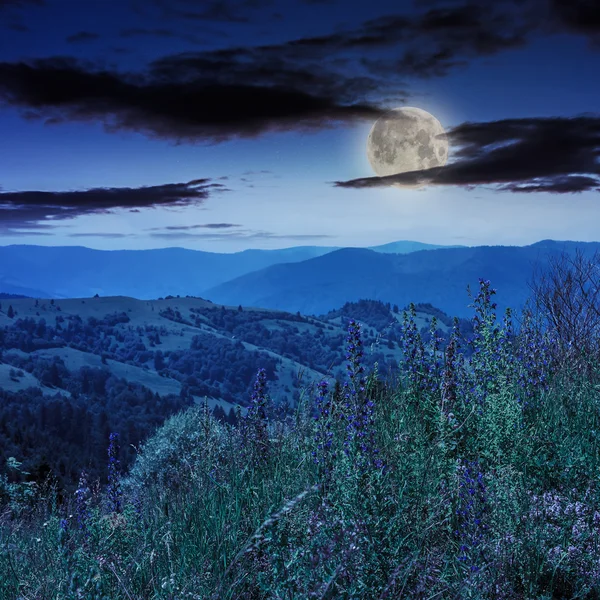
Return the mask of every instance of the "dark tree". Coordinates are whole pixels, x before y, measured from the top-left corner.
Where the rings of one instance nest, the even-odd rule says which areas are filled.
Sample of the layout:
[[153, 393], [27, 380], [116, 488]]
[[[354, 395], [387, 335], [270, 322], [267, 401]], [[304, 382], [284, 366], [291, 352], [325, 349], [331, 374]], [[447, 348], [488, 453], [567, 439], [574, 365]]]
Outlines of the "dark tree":
[[534, 273], [533, 279], [529, 286], [532, 291], [535, 308], [545, 321], [550, 331], [554, 333], [558, 341], [558, 350], [561, 356], [575, 361], [578, 367], [582, 366], [581, 361], [596, 360], [600, 357], [600, 254], [597, 250], [592, 257], [587, 257], [578, 248], [574, 256], [564, 252], [559, 256], [550, 258], [548, 268], [542, 273]]

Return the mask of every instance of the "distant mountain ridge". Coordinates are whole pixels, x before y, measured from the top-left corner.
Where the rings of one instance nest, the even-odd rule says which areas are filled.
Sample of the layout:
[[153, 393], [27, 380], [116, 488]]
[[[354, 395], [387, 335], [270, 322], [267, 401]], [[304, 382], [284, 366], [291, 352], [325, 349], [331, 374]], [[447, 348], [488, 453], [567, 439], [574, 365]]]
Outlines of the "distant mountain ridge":
[[[53, 297], [57, 298], [90, 297], [97, 293], [104, 296], [121, 295], [145, 299], [151, 299], [169, 295], [201, 295], [203, 291], [235, 278], [276, 264], [301, 262], [341, 249], [337, 247], [302, 246], [276, 250], [248, 250], [231, 254], [207, 252], [178, 248], [146, 250], [95, 250], [80, 246], [53, 247], [24, 245], [0, 246], [0, 292], [43, 298]], [[411, 241], [399, 241], [370, 248], [383, 253], [435, 249], [440, 247]]]
[[401, 241], [370, 248], [346, 248], [302, 246], [276, 250], [251, 250], [230, 254], [222, 254], [175, 248], [155, 250], [126, 250], [100, 251], [82, 247], [0, 246], [0, 292], [43, 298], [54, 297], [128, 296], [145, 300], [171, 296], [192, 296], [205, 298], [219, 304], [253, 306], [309, 314], [324, 314], [350, 301], [366, 298], [402, 305], [412, 302], [434, 304], [449, 314], [463, 317], [470, 314], [467, 285], [476, 290], [479, 277], [489, 279], [498, 290], [497, 303], [502, 312], [508, 305], [518, 312], [530, 294], [528, 284], [536, 266], [544, 268], [549, 256], [565, 251], [573, 253], [577, 247], [591, 254], [600, 247], [599, 242], [585, 242], [542, 240], [528, 246], [437, 247], [410, 241]]
[[206, 291], [204, 297], [218, 303], [232, 305], [243, 299], [247, 305], [311, 314], [324, 314], [346, 302], [366, 298], [403, 305], [410, 303], [431, 303], [453, 316], [465, 317], [471, 314], [470, 303], [466, 290], [468, 284], [473, 293], [477, 293], [479, 278], [489, 279], [498, 292], [495, 298], [500, 313], [508, 306], [519, 312], [530, 295], [529, 283], [536, 268], [546, 268], [550, 256], [558, 256], [563, 250], [572, 254], [579, 247], [587, 256], [600, 249], [599, 242], [559, 242], [545, 240], [529, 246], [485, 246], [466, 248], [447, 248], [424, 252], [420, 251], [404, 255], [376, 253], [368, 249], [346, 248], [301, 263], [276, 265], [238, 278]]

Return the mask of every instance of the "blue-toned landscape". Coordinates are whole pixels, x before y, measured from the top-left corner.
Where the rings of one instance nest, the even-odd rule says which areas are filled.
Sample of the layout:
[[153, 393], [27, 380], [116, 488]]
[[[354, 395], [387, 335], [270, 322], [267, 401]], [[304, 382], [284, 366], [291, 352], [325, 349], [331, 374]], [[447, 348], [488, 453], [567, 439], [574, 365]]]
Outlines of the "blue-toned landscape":
[[0, 600], [530, 600], [598, 599], [600, 594], [600, 119], [597, 109], [600, 44], [600, 5], [584, 0], [419, 0], [367, 2], [332, 0], [0, 0]]

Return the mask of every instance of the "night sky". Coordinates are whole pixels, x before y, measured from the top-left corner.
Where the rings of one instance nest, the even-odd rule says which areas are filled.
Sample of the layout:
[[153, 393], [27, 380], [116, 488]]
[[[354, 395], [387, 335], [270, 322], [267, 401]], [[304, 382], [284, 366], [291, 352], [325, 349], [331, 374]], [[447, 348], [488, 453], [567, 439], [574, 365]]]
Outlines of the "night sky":
[[[526, 245], [543, 239], [600, 241], [600, 3], [595, 0], [224, 0], [0, 0], [0, 244], [82, 245], [98, 249], [180, 247], [219, 252], [306, 245], [367, 246], [400, 240], [469, 245]], [[451, 147], [447, 166], [390, 177], [376, 177], [366, 157], [366, 140], [373, 123], [390, 108], [414, 106], [432, 113], [444, 126]], [[403, 189], [394, 184], [417, 182], [425, 185]]]

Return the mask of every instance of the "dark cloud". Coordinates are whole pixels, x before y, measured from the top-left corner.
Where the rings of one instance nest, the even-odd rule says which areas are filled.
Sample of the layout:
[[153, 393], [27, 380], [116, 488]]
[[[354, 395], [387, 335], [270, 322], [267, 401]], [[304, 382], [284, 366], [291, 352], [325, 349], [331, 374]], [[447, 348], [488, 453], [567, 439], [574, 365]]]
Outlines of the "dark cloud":
[[495, 54], [510, 49], [527, 45], [530, 34], [540, 25], [533, 15], [526, 11], [507, 10], [506, 3], [499, 2], [479, 6], [471, 4], [442, 8], [433, 8], [415, 17], [386, 16], [365, 23], [363, 31], [347, 37], [344, 43], [349, 46], [362, 45], [385, 46], [403, 43], [405, 48], [396, 59], [375, 60], [366, 56], [361, 62], [372, 73], [383, 75], [399, 74], [422, 78], [446, 76], [451, 69], [464, 65], [471, 59]]
[[[600, 32], [600, 3], [596, 0], [502, 0], [494, 3], [499, 7], [507, 7], [512, 10], [529, 15], [528, 19], [534, 19], [537, 23], [537, 28], [547, 33], [569, 32], [588, 37], [598, 45]], [[487, 0], [463, 0], [413, 0], [413, 4], [418, 8], [461, 7], [475, 7], [486, 9], [493, 4]]]
[[162, 28], [144, 28], [136, 27], [134, 28], [129, 28], [121, 30], [119, 34], [123, 38], [128, 38], [141, 36], [145, 36], [169, 38], [175, 38], [180, 37], [180, 33], [170, 29]]
[[444, 166], [383, 177], [372, 177], [333, 182], [336, 187], [357, 188], [385, 187], [396, 184], [413, 185], [417, 184], [465, 186], [486, 185], [499, 185], [498, 189], [516, 192], [539, 192], [566, 193], [600, 189], [600, 116], [586, 115], [569, 118], [537, 118], [509, 119], [480, 123], [464, 123], [447, 132], [450, 143], [458, 148], [455, 153], [457, 160]]
[[99, 39], [100, 35], [92, 32], [84, 31], [80, 31], [80, 32], [70, 35], [66, 37], [66, 41], [70, 43], [83, 43]]
[[16, 192], [0, 192], [0, 232], [12, 234], [25, 228], [38, 230], [49, 229], [56, 226], [58, 222], [84, 215], [109, 213], [118, 209], [129, 209], [134, 211], [140, 208], [173, 207], [182, 207], [200, 204], [209, 197], [211, 192], [220, 191], [228, 191], [223, 184], [209, 183], [210, 179], [197, 179], [189, 182], [137, 188], [97, 188], [81, 191], [55, 192], [26, 191]]
[[166, 39], [178, 39], [196, 45], [205, 43], [205, 40], [198, 36], [193, 34], [187, 34], [183, 32], [163, 27], [158, 28], [133, 27], [124, 29], [119, 32], [119, 37], [126, 39], [130, 39], [138, 37], [152, 37]]
[[[474, 5], [445, 8], [432, 8], [418, 15], [390, 15], [369, 20], [357, 28], [327, 35], [302, 38], [279, 44], [231, 48], [169, 56], [153, 62], [145, 73], [125, 74], [66, 58], [43, 59], [17, 63], [0, 63], [0, 99], [23, 110], [28, 118], [43, 118], [49, 123], [68, 121], [101, 121], [109, 132], [126, 130], [140, 132], [150, 137], [191, 142], [204, 139], [216, 143], [237, 137], [252, 138], [267, 132], [292, 130], [305, 131], [327, 128], [341, 122], [377, 118], [385, 111], [369, 98], [393, 95], [396, 105], [409, 95], [391, 75], [440, 76], [474, 56], [490, 54], [525, 43], [526, 34], [534, 26], [519, 13], [497, 9], [495, 3], [484, 8]], [[248, 3], [154, 0], [151, 4], [167, 14], [190, 15], [198, 11], [202, 18], [215, 18], [243, 5], [249, 11]], [[381, 50], [399, 44], [406, 46], [396, 60], [364, 57], [366, 52]], [[162, 28], [153, 32], [170, 35], [170, 29]], [[139, 30], [125, 30], [130, 35], [143, 33]]]
[[32, 6], [42, 6], [45, 4], [45, 0], [0, 0], [0, 10], [7, 8], [12, 8], [14, 7], [18, 8], [22, 8]]
[[252, 9], [260, 9], [270, 7], [277, 3], [275, 0], [241, 0], [240, 4], [243, 8]]
[[[150, 137], [174, 141], [219, 143], [233, 138], [253, 138], [269, 132], [318, 130], [362, 119], [373, 120], [385, 112], [382, 101], [393, 96], [396, 107], [409, 97], [405, 84], [398, 81], [397, 76], [440, 77], [474, 59], [526, 44], [533, 34], [554, 21], [569, 30], [586, 34], [596, 29], [596, 2], [557, 0], [469, 0], [442, 3], [428, 0], [417, 14], [392, 14], [368, 20], [358, 27], [325, 35], [305, 37], [278, 44], [183, 53], [153, 61], [145, 72], [127, 73], [69, 58], [53, 58], [0, 64], [0, 101], [19, 108], [26, 119], [44, 119], [49, 125], [69, 121], [101, 122], [108, 132], [135, 131]], [[263, 0], [211, 2], [196, 0], [153, 0], [137, 5], [140, 10], [159, 10], [161, 15], [201, 20], [246, 19], [246, 12], [271, 4]], [[170, 27], [127, 29], [121, 35], [176, 35]], [[400, 46], [395, 59], [377, 56], [378, 51]], [[579, 13], [572, 6], [584, 6]]]
[[149, 74], [137, 75], [116, 73], [68, 58], [40, 59], [27, 62], [0, 63], [0, 100], [22, 109], [26, 118], [42, 118], [53, 124], [69, 121], [101, 121], [108, 132], [128, 130], [144, 133], [150, 137], [182, 141], [197, 141], [203, 139], [219, 142], [235, 137], [255, 137], [268, 131], [309, 130], [325, 128], [335, 122], [377, 118], [383, 111], [367, 104], [349, 104], [343, 102], [347, 96], [364, 90], [360, 82], [344, 80], [330, 73], [287, 68], [284, 60], [270, 65], [260, 61], [245, 65], [234, 52], [222, 51], [209, 58], [185, 55], [154, 63]]
[[33, 7], [41, 7], [46, 4], [45, 0], [0, 0], [0, 13], [2, 13], [2, 18], [0, 21], [0, 32], [5, 28], [21, 33], [30, 31], [29, 27], [22, 22], [23, 13], [21, 9], [29, 9]]
[[157, 10], [162, 19], [175, 19], [192, 22], [238, 23], [247, 24], [250, 20], [248, 12], [258, 8], [263, 8], [271, 3], [264, 0], [244, 0], [240, 1], [224, 0], [146, 0], [143, 7], [139, 4], [135, 4], [138, 11], [147, 13], [152, 10]]
[[589, 37], [596, 47], [600, 47], [600, 2], [597, 0], [549, 0], [552, 17], [558, 26], [571, 32]]
[[[408, 95], [398, 85], [383, 77], [359, 76], [355, 72], [345, 73], [336, 66], [328, 65], [321, 48], [316, 52], [312, 46], [293, 46], [286, 44], [264, 46], [253, 48], [231, 48], [207, 52], [183, 53], [154, 61], [150, 67], [150, 74], [159, 80], [176, 81], [192, 85], [199, 81], [221, 86], [249, 86], [262, 94], [277, 90], [290, 94], [291, 103], [305, 104], [304, 97], [320, 104], [324, 103], [323, 109], [328, 112], [332, 109], [340, 112], [339, 118], [344, 119], [342, 113], [350, 111], [347, 118], [351, 119], [369, 115], [373, 117], [382, 114], [379, 109], [365, 105], [354, 112], [352, 105], [370, 94], [392, 88], [397, 98]], [[286, 107], [280, 107], [269, 112], [286, 113]], [[299, 105], [294, 111], [300, 109], [297, 117], [302, 118], [303, 107]], [[233, 102], [237, 105], [244, 102]]]
[[112, 47], [111, 50], [113, 53], [121, 55], [132, 54], [135, 52], [130, 48], [120, 47]]
[[21, 33], [30, 31], [30, 29], [26, 26], [21, 23], [11, 23], [6, 27], [11, 30]]
[[[183, 18], [204, 21], [214, 21], [228, 23], [249, 23], [249, 17], [241, 15], [236, 9], [236, 5], [220, 0], [214, 0], [208, 3], [208, 7], [198, 12], [187, 11], [181, 14]], [[202, 3], [206, 5], [207, 2]]]

